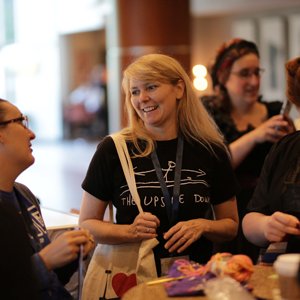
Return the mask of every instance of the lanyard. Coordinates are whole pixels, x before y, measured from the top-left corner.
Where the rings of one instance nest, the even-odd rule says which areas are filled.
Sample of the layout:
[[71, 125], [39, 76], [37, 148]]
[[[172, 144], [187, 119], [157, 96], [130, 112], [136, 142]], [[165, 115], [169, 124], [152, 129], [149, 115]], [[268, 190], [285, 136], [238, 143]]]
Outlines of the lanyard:
[[174, 179], [173, 196], [173, 204], [165, 181], [163, 177], [162, 169], [159, 162], [157, 154], [155, 149], [151, 154], [151, 158], [154, 165], [159, 182], [162, 190], [166, 205], [167, 213], [168, 218], [170, 225], [174, 225], [176, 223], [178, 215], [179, 200], [180, 188], [181, 172], [183, 152], [183, 136], [179, 135], [177, 144], [176, 157], [176, 162]]

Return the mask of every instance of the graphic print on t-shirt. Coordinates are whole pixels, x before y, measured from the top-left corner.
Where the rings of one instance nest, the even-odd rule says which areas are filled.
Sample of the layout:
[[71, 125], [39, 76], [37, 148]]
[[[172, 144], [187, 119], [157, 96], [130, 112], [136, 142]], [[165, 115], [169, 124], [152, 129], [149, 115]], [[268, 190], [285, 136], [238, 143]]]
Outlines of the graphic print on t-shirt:
[[[24, 198], [22, 198], [26, 200], [24, 202], [27, 210], [32, 220], [36, 233], [36, 235], [39, 240], [40, 245], [44, 245], [47, 244], [48, 240], [47, 231], [42, 217], [40, 213], [40, 212], [36, 206], [31, 204], [27, 199]], [[32, 235], [31, 238], [33, 238]]]
[[41, 215], [39, 211], [36, 207], [36, 206], [33, 205], [27, 209], [30, 214], [31, 214], [33, 223], [37, 231], [37, 236], [40, 237], [47, 233], [44, 222]]
[[[138, 170], [139, 166], [135, 166], [134, 169], [137, 189], [141, 197], [141, 200], [145, 206], [149, 206], [149, 205], [165, 207], [164, 197], [162, 196], [161, 187], [156, 174], [155, 168], [153, 167], [147, 170]], [[194, 203], [210, 203], [210, 198], [208, 193], [209, 185], [206, 179], [206, 172], [199, 168], [197, 169], [186, 169], [184, 167], [181, 171], [180, 190], [179, 203], [184, 203], [184, 190], [189, 189], [189, 198], [190, 196], [190, 192], [193, 191]], [[169, 160], [167, 164], [167, 168], [162, 168], [163, 176], [167, 186], [171, 190], [174, 186], [174, 177], [176, 162]], [[120, 195], [124, 205], [126, 206], [134, 205], [133, 201], [129, 192], [128, 185], [122, 186]], [[204, 189], [198, 187], [200, 186], [204, 187]], [[200, 193], [202, 190], [203, 194]]]

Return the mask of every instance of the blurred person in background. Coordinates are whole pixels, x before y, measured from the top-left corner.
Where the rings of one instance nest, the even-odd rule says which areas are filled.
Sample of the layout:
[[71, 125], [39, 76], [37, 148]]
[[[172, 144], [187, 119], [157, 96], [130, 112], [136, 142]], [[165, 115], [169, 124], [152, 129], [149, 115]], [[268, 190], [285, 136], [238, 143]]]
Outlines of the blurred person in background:
[[[246, 213], [246, 207], [256, 187], [264, 160], [272, 145], [294, 129], [293, 127], [280, 113], [282, 102], [278, 101], [270, 102], [264, 102], [259, 92], [261, 76], [263, 71], [260, 66], [259, 52], [256, 45], [253, 42], [241, 39], [233, 39], [221, 45], [218, 51], [210, 70], [214, 91], [214, 95], [202, 97], [202, 101], [216, 122], [224, 136], [229, 148], [231, 154], [233, 166], [240, 185], [240, 191], [237, 195], [237, 204], [240, 221]], [[233, 241], [221, 246], [220, 251], [226, 251], [234, 254], [241, 253], [249, 255], [255, 263], [258, 256], [259, 249], [250, 244], [244, 237], [240, 226], [238, 236]]]
[[95, 65], [88, 74], [86, 80], [73, 90], [68, 97], [66, 105], [64, 108], [64, 118], [65, 124], [68, 128], [68, 137], [73, 138], [85, 137], [86, 138], [99, 138], [104, 137], [107, 133], [108, 128], [107, 121], [107, 97], [106, 74], [106, 67], [103, 65]]

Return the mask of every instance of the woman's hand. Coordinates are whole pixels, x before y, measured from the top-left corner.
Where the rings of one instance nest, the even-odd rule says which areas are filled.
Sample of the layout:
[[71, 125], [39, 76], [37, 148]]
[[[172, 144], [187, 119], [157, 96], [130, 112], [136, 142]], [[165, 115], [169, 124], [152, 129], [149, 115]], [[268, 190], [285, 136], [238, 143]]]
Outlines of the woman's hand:
[[179, 222], [168, 230], [164, 235], [164, 239], [167, 240], [165, 247], [167, 249], [171, 252], [177, 251], [179, 253], [183, 252], [186, 249], [193, 243], [201, 237], [207, 226], [207, 222], [211, 221], [204, 219], [193, 219], [191, 220]]
[[294, 216], [280, 212], [276, 212], [271, 215], [272, 216], [267, 216], [264, 221], [263, 230], [265, 238], [270, 242], [280, 242], [284, 240], [288, 234], [296, 235], [300, 235], [300, 231], [299, 227], [300, 223], [298, 219]]
[[274, 143], [278, 141], [283, 137], [288, 134], [295, 131], [295, 128], [291, 120], [287, 120], [281, 115], [276, 115], [269, 119], [264, 122], [256, 128], [248, 133], [243, 135], [239, 138], [232, 142], [229, 146], [232, 158], [232, 166], [235, 168], [239, 166], [249, 154], [256, 145], [261, 143], [268, 142]]
[[131, 234], [133, 234], [135, 242], [136, 241], [141, 241], [141, 240], [154, 238], [157, 236], [156, 231], [156, 230], [160, 223], [159, 219], [154, 215], [150, 213], [146, 212], [142, 213], [140, 213], [135, 219], [133, 223], [130, 226], [130, 230]]
[[83, 254], [85, 257], [94, 246], [94, 241], [92, 237], [87, 230], [83, 229], [78, 229], [80, 230], [65, 231], [54, 240], [48, 245], [39, 252], [40, 256], [49, 270], [52, 270], [56, 268], [61, 267], [71, 262], [77, 258], [80, 250], [80, 245], [83, 245]]
[[264, 122], [259, 126], [251, 132], [256, 143], [270, 142], [274, 143], [276, 142], [286, 135], [294, 131], [294, 128], [291, 123], [287, 120], [281, 115], [276, 115]]

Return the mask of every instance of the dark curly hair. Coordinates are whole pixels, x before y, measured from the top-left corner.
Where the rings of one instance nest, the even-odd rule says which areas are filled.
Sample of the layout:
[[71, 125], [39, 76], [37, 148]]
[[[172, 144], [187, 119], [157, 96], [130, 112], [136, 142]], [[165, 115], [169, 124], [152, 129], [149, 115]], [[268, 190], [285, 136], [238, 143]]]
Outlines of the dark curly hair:
[[235, 61], [243, 56], [248, 54], [253, 53], [259, 57], [259, 52], [255, 43], [246, 40], [235, 38], [226, 43], [222, 44], [220, 48], [218, 49], [216, 57], [214, 62], [210, 68], [210, 74], [212, 78], [213, 86], [214, 88], [219, 85], [224, 85], [227, 80], [232, 66]]
[[215, 59], [211, 66], [209, 66], [209, 72], [211, 76], [214, 90], [215, 90], [217, 97], [215, 101], [215, 105], [216, 105], [225, 112], [229, 113], [231, 110], [231, 103], [225, 84], [227, 81], [231, 71], [232, 66], [236, 60], [248, 54], [253, 53], [259, 57], [259, 52], [255, 43], [242, 39], [236, 38], [222, 44], [218, 51]]

